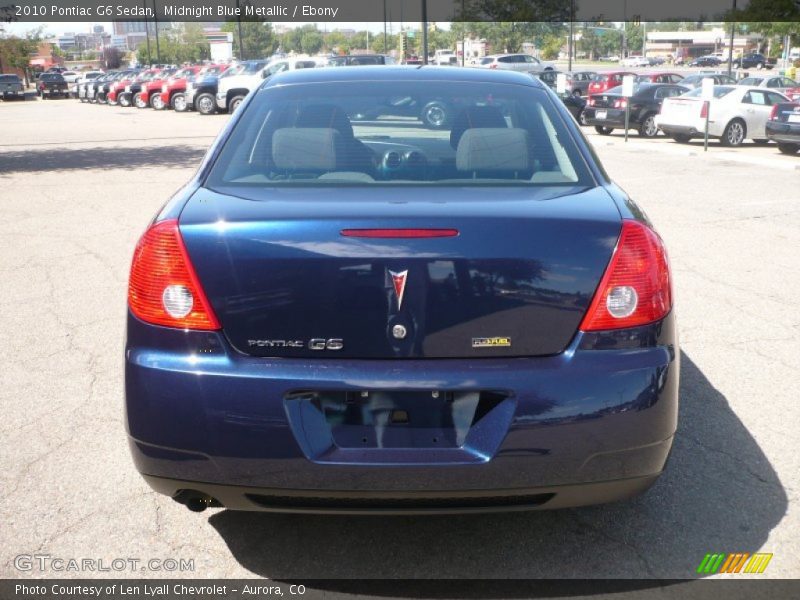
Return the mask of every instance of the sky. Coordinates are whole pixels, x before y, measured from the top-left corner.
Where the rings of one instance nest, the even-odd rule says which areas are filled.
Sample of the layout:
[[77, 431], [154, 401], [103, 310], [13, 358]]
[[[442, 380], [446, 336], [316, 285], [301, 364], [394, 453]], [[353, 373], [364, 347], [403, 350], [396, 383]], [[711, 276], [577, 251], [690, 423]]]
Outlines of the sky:
[[[7, 33], [22, 36], [28, 31], [43, 25], [46, 29], [46, 33], [53, 35], [62, 35], [66, 33], [89, 33], [94, 25], [101, 25], [105, 27], [106, 32], [112, 33], [112, 22], [26, 22], [6, 24], [2, 25]], [[383, 22], [337, 22], [335, 23], [318, 23], [317, 25], [320, 30], [346, 29], [365, 30], [378, 34], [383, 32]], [[297, 27], [307, 24], [300, 22], [292, 22], [288, 23], [272, 23], [276, 25], [286, 25], [290, 27]], [[389, 23], [391, 31], [397, 32], [400, 27], [400, 23]], [[437, 26], [445, 26], [450, 24], [437, 23]]]

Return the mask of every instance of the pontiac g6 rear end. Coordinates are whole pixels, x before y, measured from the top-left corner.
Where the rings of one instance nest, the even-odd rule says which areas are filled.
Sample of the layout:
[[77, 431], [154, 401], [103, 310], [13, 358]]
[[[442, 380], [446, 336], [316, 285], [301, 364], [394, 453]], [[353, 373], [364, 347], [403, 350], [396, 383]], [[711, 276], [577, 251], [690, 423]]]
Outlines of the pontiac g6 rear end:
[[[608, 178], [572, 118], [555, 95], [535, 79], [511, 72], [439, 68], [357, 67], [350, 69], [308, 69], [277, 75], [249, 95], [209, 153], [194, 179], [162, 209], [136, 247], [130, 278], [126, 355], [127, 425], [135, 464], [151, 487], [199, 511], [210, 505], [242, 510], [364, 512], [431, 512], [565, 507], [623, 499], [649, 488], [664, 468], [676, 428], [678, 401], [678, 350], [669, 267], [663, 243], [639, 208]], [[400, 103], [414, 115], [433, 102], [441, 108], [445, 125], [434, 131], [412, 117], [397, 117]]]

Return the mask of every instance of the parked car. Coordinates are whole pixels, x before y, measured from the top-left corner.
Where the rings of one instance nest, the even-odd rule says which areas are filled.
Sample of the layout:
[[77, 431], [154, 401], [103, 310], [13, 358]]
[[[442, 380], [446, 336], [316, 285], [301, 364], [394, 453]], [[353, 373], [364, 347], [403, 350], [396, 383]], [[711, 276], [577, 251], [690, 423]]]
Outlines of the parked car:
[[733, 67], [737, 69], [741, 68], [746, 69], [756, 68], [760, 70], [764, 68], [771, 69], [775, 66], [777, 60], [767, 58], [766, 56], [760, 53], [750, 53], [743, 56], [735, 58], [732, 62]]
[[52, 72], [48, 72], [41, 75], [38, 81], [37, 88], [38, 95], [43, 99], [58, 97], [66, 98], [69, 94], [68, 85], [64, 78], [60, 73]]
[[[289, 71], [270, 78], [238, 108], [210, 150], [200, 172], [160, 210], [135, 247], [129, 280], [127, 330], [124, 352], [126, 429], [135, 466], [153, 489], [196, 511], [215, 505], [230, 509], [307, 512], [434, 512], [566, 507], [624, 499], [648, 489], [664, 470], [678, 423], [679, 359], [670, 270], [664, 244], [640, 208], [609, 179], [568, 111], [540, 81], [517, 73], [433, 67], [429, 69], [356, 67]], [[350, 122], [351, 106], [402, 96], [452, 96], [460, 108], [443, 138], [418, 125], [387, 120], [363, 128]]]
[[768, 142], [765, 127], [774, 104], [789, 103], [789, 99], [777, 92], [761, 88], [733, 85], [735, 86], [714, 86], [714, 99], [705, 102], [701, 99], [702, 88], [697, 88], [682, 96], [665, 100], [656, 122], [659, 128], [678, 142], [686, 142], [695, 137], [703, 137], [707, 113], [709, 116], [709, 137], [718, 138], [722, 144], [728, 146], [740, 146], [745, 139], [751, 139], [760, 143]]
[[161, 90], [166, 80], [175, 75], [180, 76], [184, 70], [172, 67], [164, 67], [158, 75], [149, 81], [143, 82], [140, 91], [132, 96], [132, 101], [133, 105], [140, 109], [151, 107], [155, 108], [156, 105], [160, 105], [161, 99]]
[[67, 83], [74, 84], [81, 76], [80, 72], [74, 71], [68, 71], [61, 73]]
[[646, 73], [637, 75], [635, 81], [639, 83], [666, 83], [675, 84], [682, 83], [684, 76], [676, 73], [668, 72], [655, 72], [653, 73]]
[[580, 125], [584, 126], [588, 124], [586, 120], [585, 110], [587, 103], [587, 101], [579, 95], [574, 93], [570, 94], [566, 94], [559, 97], [572, 116], [577, 120]]
[[141, 92], [145, 84], [154, 80], [162, 77], [163, 70], [159, 68], [152, 68], [140, 72], [131, 80], [127, 82], [119, 94], [118, 97], [119, 104], [124, 107], [136, 106], [135, 100], [138, 93], [141, 99]]
[[704, 56], [698, 57], [692, 60], [689, 64], [690, 67], [715, 67], [720, 65], [721, 63], [720, 59], [713, 55], [711, 56]]
[[629, 56], [620, 60], [619, 63], [621, 67], [633, 68], [640, 67], [647, 67], [651, 65], [649, 61], [646, 57], [639, 55], [634, 56]]
[[797, 154], [800, 149], [800, 103], [779, 103], [773, 105], [765, 127], [768, 140], [776, 142], [780, 151], [785, 154]]
[[479, 61], [479, 66], [483, 68], [493, 69], [510, 70], [531, 73], [536, 73], [555, 69], [554, 63], [540, 60], [527, 54], [521, 53], [516, 54], [504, 54], [492, 55], [484, 57]]
[[613, 72], [598, 73], [590, 83], [587, 89], [588, 95], [602, 93], [610, 89], [621, 85], [625, 75], [631, 75], [635, 76], [635, 73], [624, 71], [611, 71]]
[[370, 55], [352, 55], [329, 57], [326, 64], [318, 66], [330, 66], [334, 67], [351, 66], [364, 66], [387, 65], [392, 65], [396, 64], [395, 59], [389, 56], [378, 54]]
[[188, 79], [193, 78], [204, 68], [199, 65], [193, 65], [182, 69], [179, 74], [175, 74], [163, 82], [160, 95], [160, 100], [155, 100], [152, 107], [158, 110], [170, 108], [175, 108], [175, 100], [180, 97], [181, 109], [185, 111], [185, 97], [184, 93], [186, 89]]
[[25, 95], [23, 82], [17, 74], [0, 74], [0, 92], [4, 101], [13, 98], [20, 99], [24, 99]]
[[97, 103], [101, 101], [106, 83], [113, 79], [118, 73], [118, 71], [110, 71], [86, 83], [86, 98], [89, 103]]
[[216, 95], [220, 78], [224, 78], [230, 76], [235, 75], [237, 71], [237, 67], [229, 67], [217, 75], [211, 74], [201, 74], [187, 83], [187, 89], [185, 93], [185, 98], [187, 110], [195, 110], [201, 114], [205, 115], [209, 115], [217, 112]]
[[637, 130], [640, 136], [651, 138], [658, 134], [658, 127], [654, 124], [664, 99], [682, 95], [687, 92], [689, 88], [673, 84], [635, 83], [634, 93], [629, 99], [622, 95], [622, 86], [614, 88], [602, 94], [590, 95], [585, 110], [585, 120], [587, 125], [594, 126], [596, 131], [603, 135], [609, 135], [615, 129], [625, 129], [625, 117], [628, 110], [628, 128]]
[[216, 77], [227, 68], [226, 65], [212, 65], [204, 65], [197, 73], [187, 75], [185, 79], [185, 88], [183, 92], [177, 90], [172, 96], [170, 100], [170, 105], [177, 112], [185, 112], [193, 109], [193, 105], [188, 103], [187, 98], [189, 88], [196, 79], [202, 79], [206, 77]]
[[82, 73], [80, 78], [74, 83], [73, 92], [74, 97], [79, 99], [82, 102], [87, 102], [88, 98], [87, 94], [89, 83], [104, 75], [103, 71], [96, 70], [94, 71], [89, 71]]
[[111, 89], [119, 80], [129, 76], [130, 70], [121, 70], [123, 71], [118, 71], [109, 75], [109, 77], [105, 78], [99, 83], [95, 96], [96, 103], [104, 104], [108, 102], [108, 96], [111, 91]]
[[739, 80], [736, 85], [741, 85], [766, 88], [785, 94], [790, 90], [800, 87], [800, 83], [789, 78], [781, 76], [759, 75], [752, 75]]
[[119, 104], [118, 98], [124, 91], [126, 87], [130, 86], [133, 81], [142, 73], [138, 70], [126, 70], [109, 85], [108, 91], [106, 94], [106, 103], [113, 106]]
[[593, 71], [573, 71], [567, 73], [567, 90], [577, 96], [587, 96], [589, 86], [596, 76], [598, 74]]
[[724, 74], [692, 74], [680, 80], [680, 85], [694, 89], [702, 86], [702, 80], [708, 78], [713, 79], [715, 85], [735, 85], [736, 81], [734, 78]]
[[436, 50], [430, 64], [437, 65], [455, 65], [459, 64], [459, 58], [454, 50], [440, 49]]
[[275, 59], [266, 64], [261, 61], [248, 61], [245, 68], [241, 73], [220, 80], [216, 100], [219, 110], [233, 113], [251, 90], [259, 86], [263, 79], [268, 79], [281, 72], [299, 69], [315, 68], [319, 65], [316, 58], [299, 56], [297, 57]]

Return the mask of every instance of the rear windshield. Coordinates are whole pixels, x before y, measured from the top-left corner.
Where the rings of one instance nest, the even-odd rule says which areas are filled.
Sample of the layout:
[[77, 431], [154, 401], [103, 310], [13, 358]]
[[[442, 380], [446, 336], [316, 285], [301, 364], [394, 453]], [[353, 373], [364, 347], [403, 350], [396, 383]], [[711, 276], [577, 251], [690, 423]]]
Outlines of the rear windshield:
[[[713, 92], [714, 98], [718, 99], [723, 97], [733, 91], [735, 87], [729, 86], [714, 86]], [[700, 97], [702, 94], [702, 87], [698, 87], [682, 95], [688, 97]]]
[[46, 73], [41, 75], [40, 79], [43, 81], [64, 81], [64, 77], [60, 74], [54, 73]]
[[592, 185], [592, 178], [560, 114], [544, 91], [521, 85], [454, 82], [354, 81], [278, 86], [261, 89], [235, 127], [206, 181], [208, 187], [347, 184], [351, 185], [454, 184], [461, 185], [492, 184], [532, 185], [539, 184]]
[[21, 81], [19, 77], [20, 76], [18, 76], [14, 74], [3, 74], [1, 75], [0, 76], [0, 82], [17, 82]]
[[763, 81], [763, 78], [747, 77], [739, 80], [738, 85], [751, 86], [760, 86]]

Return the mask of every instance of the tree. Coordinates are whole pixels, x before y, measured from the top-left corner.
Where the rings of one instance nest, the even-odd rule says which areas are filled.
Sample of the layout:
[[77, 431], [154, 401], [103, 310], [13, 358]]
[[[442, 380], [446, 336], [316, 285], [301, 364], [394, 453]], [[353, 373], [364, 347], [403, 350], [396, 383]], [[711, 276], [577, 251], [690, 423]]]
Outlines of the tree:
[[111, 46], [104, 48], [103, 55], [103, 59], [102, 59], [106, 69], [117, 69], [121, 66], [123, 58], [123, 54], [118, 48]]
[[543, 59], [548, 60], [557, 59], [562, 48], [565, 42], [562, 36], [551, 34], [544, 39], [541, 49], [541, 55]]
[[316, 54], [323, 47], [323, 38], [320, 32], [315, 29], [313, 30], [308, 30], [303, 32], [300, 39], [300, 48], [303, 53], [308, 54]]
[[[262, 58], [266, 58], [273, 55], [278, 45], [278, 41], [273, 32], [271, 24], [267, 22], [257, 21], [249, 21], [241, 20], [242, 36], [242, 44], [244, 52], [244, 56], [239, 56], [239, 60]], [[235, 52], [238, 54], [240, 46], [239, 43], [239, 23], [230, 21], [223, 24], [222, 31], [233, 33]]]

